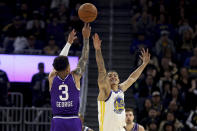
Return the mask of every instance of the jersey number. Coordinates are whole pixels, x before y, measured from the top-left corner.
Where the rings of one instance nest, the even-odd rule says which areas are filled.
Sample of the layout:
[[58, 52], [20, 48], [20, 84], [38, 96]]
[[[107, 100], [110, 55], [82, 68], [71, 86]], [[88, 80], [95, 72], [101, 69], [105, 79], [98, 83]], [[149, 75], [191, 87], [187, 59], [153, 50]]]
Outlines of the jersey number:
[[[68, 91], [68, 86], [66, 85], [60, 85], [59, 88], [60, 91], [62, 91], [62, 95], [59, 95], [60, 100], [64, 101], [68, 100], [69, 96]], [[62, 96], [63, 94], [64, 96], [65, 97]]]

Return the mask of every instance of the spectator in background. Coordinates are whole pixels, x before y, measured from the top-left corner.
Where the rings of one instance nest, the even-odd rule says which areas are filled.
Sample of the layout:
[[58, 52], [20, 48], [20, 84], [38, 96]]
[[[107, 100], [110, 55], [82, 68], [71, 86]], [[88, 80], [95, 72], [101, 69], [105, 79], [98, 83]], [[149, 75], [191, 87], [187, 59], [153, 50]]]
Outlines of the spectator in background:
[[170, 97], [171, 101], [176, 101], [181, 107], [182, 108], [183, 108], [184, 102], [184, 98], [182, 98], [179, 91], [177, 87], [176, 86], [172, 88], [171, 95], [171, 99]]
[[174, 33], [174, 29], [172, 25], [170, 24], [169, 23], [167, 19], [169, 18], [167, 17], [166, 16], [166, 15], [162, 13], [161, 12], [157, 18], [157, 20], [158, 18], [157, 23], [155, 27], [155, 30], [156, 34], [155, 35], [157, 40], [160, 36], [158, 35], [160, 35], [162, 31], [168, 31], [170, 35], [170, 37], [175, 38], [173, 37]]
[[45, 85], [46, 84], [46, 80], [45, 82], [47, 76], [48, 76], [44, 71], [44, 63], [40, 63], [39, 62], [38, 67], [39, 72], [33, 75], [31, 83], [32, 93], [32, 106], [40, 107], [44, 105], [45, 103], [46, 105], [46, 100], [45, 96], [48, 96], [45, 94], [49, 93], [49, 89], [47, 89]]
[[75, 31], [80, 31], [81, 27], [82, 29], [83, 24], [81, 20], [79, 19], [78, 14], [78, 10], [81, 5], [80, 3], [77, 3], [74, 9], [71, 10], [70, 17], [70, 21], [69, 25], [70, 25], [69, 29], [75, 28], [77, 30]]
[[31, 35], [28, 37], [28, 45], [25, 49], [25, 53], [28, 54], [41, 54], [42, 53], [43, 43], [41, 41], [37, 40], [35, 36]]
[[157, 121], [153, 119], [152, 119], [150, 120], [149, 120], [146, 126], [146, 128], [147, 130], [145, 131], [158, 131], [158, 121]]
[[186, 123], [188, 127], [189, 127], [191, 131], [197, 131], [197, 103], [195, 109], [191, 111], [188, 118], [187, 119]]
[[161, 60], [160, 75], [160, 77], [163, 77], [162, 80], [166, 80], [164, 79], [169, 80], [171, 81], [174, 86], [175, 83], [175, 79], [173, 79], [174, 77], [177, 73], [178, 69], [177, 70], [177, 65], [171, 60], [174, 60], [166, 57], [163, 57]]
[[145, 80], [140, 83], [139, 88], [139, 97], [144, 98], [144, 99], [151, 96], [151, 93], [154, 92], [152, 91], [156, 89], [154, 81], [152, 75], [147, 75], [149, 76], [146, 76]]
[[0, 107], [4, 106], [8, 106], [8, 90], [10, 87], [10, 85], [6, 72], [5, 72], [2, 70], [0, 70]]
[[30, 16], [29, 17], [30, 13], [30, 10], [27, 4], [28, 3], [22, 3], [20, 6], [20, 8], [18, 12], [19, 16], [21, 16], [24, 21], [27, 22], [27, 20], [28, 20]]
[[50, 8], [52, 9], [57, 8], [61, 5], [65, 6], [67, 9], [69, 6], [70, 0], [52, 0], [51, 3]]
[[168, 34], [169, 36], [169, 32], [165, 30], [163, 30], [162, 32], [161, 30], [161, 35], [160, 39], [156, 42], [155, 49], [157, 56], [161, 57], [160, 58], [164, 56], [164, 53], [166, 49], [170, 49], [173, 55], [174, 54], [176, 53], [175, 50], [174, 44], [172, 40], [170, 38], [169, 40]]
[[144, 105], [143, 110], [140, 110], [137, 116], [138, 121], [141, 121], [143, 118], [148, 117], [148, 113], [152, 106], [152, 103], [150, 99], [146, 99], [144, 103]]
[[[49, 37], [54, 36], [55, 41], [58, 43], [55, 43], [61, 47], [62, 43], [64, 43], [64, 38], [65, 38], [64, 34], [65, 28], [64, 30], [64, 25], [59, 22], [59, 17], [57, 15], [53, 14], [52, 19], [49, 24], [48, 24], [46, 29], [47, 33], [47, 36]], [[49, 39], [50, 39], [50, 38], [46, 38]]]
[[139, 15], [134, 16], [133, 18], [136, 22], [135, 21], [136, 25], [136, 32], [144, 31], [145, 33], [144, 35], [150, 38], [153, 34], [152, 35], [154, 24], [151, 17], [145, 9], [144, 11], [141, 11], [143, 12]]
[[159, 91], [154, 91], [152, 94], [152, 107], [156, 109], [157, 111], [157, 116], [160, 117], [161, 115], [162, 110], [163, 112], [163, 107], [160, 93]]
[[180, 36], [183, 36], [184, 32], [189, 31], [190, 31], [192, 34], [193, 30], [189, 24], [188, 20], [186, 19], [184, 19], [179, 22], [180, 26], [179, 27], [178, 32]]
[[186, 102], [187, 103], [191, 104], [190, 105], [190, 108], [193, 109], [195, 108], [195, 102], [194, 104], [193, 100], [197, 100], [197, 78], [193, 78], [195, 79], [192, 79], [191, 84], [191, 86], [188, 91], [188, 97], [186, 98], [188, 98]]
[[62, 4], [61, 4], [58, 9], [58, 17], [60, 18], [59, 22], [60, 20], [60, 23], [64, 25], [66, 31], [68, 28], [69, 14], [68, 8], [67, 8]]
[[196, 46], [193, 50], [193, 55], [187, 58], [186, 59], [184, 62], [184, 67], [191, 68], [190, 66], [190, 62], [192, 58], [193, 59], [197, 60], [197, 48]]
[[15, 16], [13, 19], [12, 23], [9, 24], [4, 27], [3, 30], [4, 37], [3, 46], [6, 50], [6, 53], [12, 53], [14, 50], [14, 45], [13, 45], [16, 38], [18, 37], [21, 38], [19, 37], [24, 37], [25, 35], [26, 29], [25, 31], [24, 24], [22, 21], [20, 16]]
[[168, 106], [168, 108], [163, 112], [173, 112], [176, 117], [181, 120], [185, 119], [184, 118], [184, 113], [179, 107], [179, 103], [177, 103], [177, 102], [172, 100], [172, 102], [171, 100]]
[[45, 23], [43, 20], [42, 21], [40, 17], [41, 17], [38, 11], [36, 10], [34, 11], [33, 12], [33, 19], [32, 19], [27, 22], [26, 29], [28, 32], [28, 34], [33, 34], [36, 38], [40, 40], [44, 40], [45, 38]]
[[161, 90], [160, 88], [161, 92], [162, 96], [161, 94], [162, 97], [163, 103], [164, 108], [167, 108], [168, 105], [171, 100], [171, 95], [172, 83], [168, 81], [164, 81]]
[[167, 123], [171, 123], [174, 128], [174, 130], [172, 131], [182, 131], [184, 127], [182, 123], [175, 117], [173, 112], [167, 112], [166, 115], [166, 120], [163, 120], [160, 124], [159, 131], [166, 131], [166, 127], [165, 127]]
[[159, 124], [160, 120], [157, 115], [158, 114], [156, 109], [155, 108], [151, 108], [148, 113], [148, 117], [143, 118], [140, 123], [140, 125], [141, 123], [143, 127], [147, 127], [146, 126], [150, 121], [151, 120], [156, 120]]
[[171, 122], [169, 122], [165, 123], [165, 125], [163, 127], [163, 131], [179, 131], [177, 130], [176, 130], [174, 126]]
[[14, 53], [24, 53], [24, 49], [28, 47], [28, 42], [26, 38], [27, 37], [22, 36], [18, 36], [18, 38], [17, 36], [13, 44], [14, 48]]
[[180, 70], [179, 78], [178, 78], [177, 82], [180, 86], [179, 85], [179, 90], [181, 90], [183, 92], [187, 92], [188, 88], [191, 87], [191, 78], [190, 80], [188, 69], [185, 67], [181, 67]]
[[77, 40], [76, 38], [72, 45], [70, 49], [69, 54], [73, 56], [80, 56], [82, 49], [83, 46], [79, 39], [78, 37]]
[[59, 48], [56, 44], [56, 42], [53, 36], [51, 36], [49, 40], [48, 45], [44, 47], [44, 54], [49, 55], [56, 55], [58, 53], [59, 49]]
[[192, 32], [188, 30], [187, 30], [183, 32], [182, 39], [180, 47], [181, 49], [180, 48], [183, 57], [191, 55], [192, 52], [191, 52], [194, 47], [195, 47], [195, 43], [193, 43]]
[[194, 27], [193, 39], [194, 43], [197, 43], [197, 24], [195, 24]]
[[188, 69], [190, 76], [191, 77], [193, 78], [197, 77], [197, 48], [196, 46], [193, 50], [193, 54], [190, 58], [189, 56], [185, 61], [184, 64], [189, 70]]
[[143, 32], [139, 32], [137, 35], [137, 39], [134, 39], [130, 47], [130, 52], [131, 54], [136, 53], [136, 51], [135, 53], [136, 49], [140, 49], [145, 48], [151, 49], [152, 47], [152, 46], [151, 42], [147, 39], [145, 38], [145, 34]]

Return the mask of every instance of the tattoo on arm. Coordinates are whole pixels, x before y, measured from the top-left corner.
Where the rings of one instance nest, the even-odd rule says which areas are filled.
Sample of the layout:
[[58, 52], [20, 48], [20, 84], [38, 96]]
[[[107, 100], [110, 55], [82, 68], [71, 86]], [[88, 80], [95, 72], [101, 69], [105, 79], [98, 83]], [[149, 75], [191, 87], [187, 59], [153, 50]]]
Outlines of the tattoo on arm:
[[100, 73], [104, 73], [105, 75], [106, 71], [103, 58], [102, 54], [101, 49], [100, 50], [96, 50], [96, 60], [98, 68], [99, 75]]
[[82, 51], [82, 55], [80, 59], [79, 60], [76, 70], [74, 71], [76, 74], [81, 75], [85, 72], [85, 67], [87, 63], [89, 54], [89, 39], [84, 39], [83, 42], [84, 43]]

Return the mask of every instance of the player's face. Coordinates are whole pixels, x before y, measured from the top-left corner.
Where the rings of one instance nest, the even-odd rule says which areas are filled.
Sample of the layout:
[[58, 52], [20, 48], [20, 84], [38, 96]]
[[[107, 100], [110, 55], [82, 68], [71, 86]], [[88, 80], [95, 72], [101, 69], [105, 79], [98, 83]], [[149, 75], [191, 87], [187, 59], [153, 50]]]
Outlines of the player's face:
[[126, 122], [127, 124], [131, 124], [133, 122], [134, 118], [133, 112], [129, 111], [127, 111], [126, 114]]
[[111, 85], [114, 85], [119, 84], [119, 77], [117, 73], [115, 72], [109, 72], [108, 75], [110, 82]]

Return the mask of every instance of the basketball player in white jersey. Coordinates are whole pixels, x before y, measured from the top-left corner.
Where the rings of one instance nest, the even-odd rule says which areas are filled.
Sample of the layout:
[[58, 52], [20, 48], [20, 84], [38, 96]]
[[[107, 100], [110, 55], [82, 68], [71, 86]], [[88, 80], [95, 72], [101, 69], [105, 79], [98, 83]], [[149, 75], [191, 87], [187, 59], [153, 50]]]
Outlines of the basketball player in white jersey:
[[145, 131], [143, 126], [139, 124], [134, 122], [133, 119], [134, 121], [134, 113], [133, 109], [129, 108], [128, 108], [125, 110], [126, 114], [126, 121], [125, 119], [126, 123], [126, 126], [124, 127], [126, 131]]
[[98, 68], [98, 84], [99, 88], [98, 103], [98, 111], [99, 127], [100, 131], [125, 131], [124, 126], [126, 125], [125, 122], [125, 110], [124, 97], [124, 93], [138, 78], [141, 74], [145, 67], [146, 67], [150, 60], [150, 55], [147, 49], [146, 51], [142, 48], [140, 59], [141, 57], [142, 63], [130, 76], [129, 76], [127, 80], [120, 84], [119, 83], [119, 78], [117, 72], [113, 71], [111, 71], [107, 73], [105, 67], [104, 62], [101, 51], [101, 41], [97, 33], [93, 36], [93, 40], [96, 56], [96, 60]]

